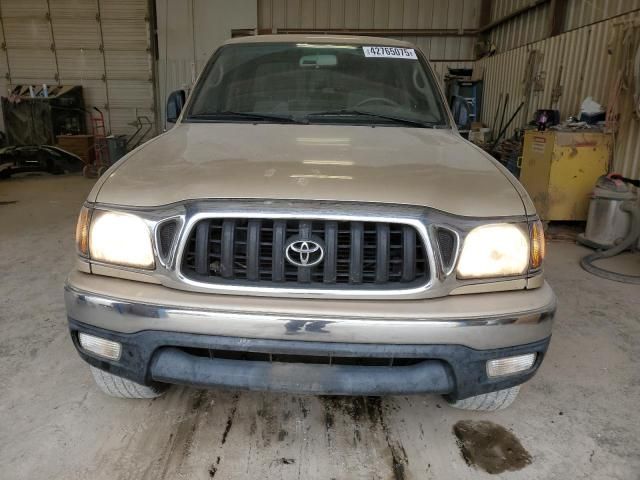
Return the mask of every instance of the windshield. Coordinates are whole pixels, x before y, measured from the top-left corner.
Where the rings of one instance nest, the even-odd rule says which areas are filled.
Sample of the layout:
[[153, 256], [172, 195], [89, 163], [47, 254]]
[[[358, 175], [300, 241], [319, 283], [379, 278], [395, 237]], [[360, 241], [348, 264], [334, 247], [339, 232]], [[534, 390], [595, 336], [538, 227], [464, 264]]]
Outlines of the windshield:
[[423, 127], [445, 126], [445, 112], [431, 72], [413, 49], [359, 45], [293, 44], [265, 43], [228, 45], [221, 48], [207, 66], [196, 88], [186, 116], [186, 121], [238, 121], [242, 122], [378, 124]]

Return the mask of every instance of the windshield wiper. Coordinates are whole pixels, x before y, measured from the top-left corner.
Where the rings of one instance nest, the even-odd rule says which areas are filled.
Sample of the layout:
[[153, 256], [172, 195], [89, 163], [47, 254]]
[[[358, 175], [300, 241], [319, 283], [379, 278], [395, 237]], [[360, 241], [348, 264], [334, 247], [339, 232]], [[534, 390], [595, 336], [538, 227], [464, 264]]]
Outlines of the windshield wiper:
[[271, 121], [287, 123], [308, 123], [308, 122], [295, 119], [293, 116], [262, 113], [227, 111], [220, 111], [222, 112], [201, 113], [190, 115], [186, 120], [215, 120], [231, 118], [235, 117], [238, 118], [259, 121]]
[[432, 128], [441, 125], [440, 123], [432, 122], [428, 122], [395, 116], [364, 111], [353, 109], [348, 110], [344, 109], [341, 110], [317, 112], [306, 115], [308, 119], [310, 117], [323, 116], [354, 115], [367, 116], [373, 118], [390, 121], [423, 128]]

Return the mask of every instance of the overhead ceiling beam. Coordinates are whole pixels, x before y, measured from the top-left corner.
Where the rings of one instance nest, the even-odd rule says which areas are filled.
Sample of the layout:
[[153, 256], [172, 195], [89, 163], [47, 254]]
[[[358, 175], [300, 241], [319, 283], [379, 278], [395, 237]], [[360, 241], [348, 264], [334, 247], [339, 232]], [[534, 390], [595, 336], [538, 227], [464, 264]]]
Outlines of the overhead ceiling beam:
[[547, 37], [555, 36], [563, 32], [567, 10], [567, 0], [551, 0], [551, 3], [549, 11], [548, 24]]
[[489, 24], [491, 20], [492, 0], [482, 0], [481, 5], [480, 11], [479, 28], [483, 27]]

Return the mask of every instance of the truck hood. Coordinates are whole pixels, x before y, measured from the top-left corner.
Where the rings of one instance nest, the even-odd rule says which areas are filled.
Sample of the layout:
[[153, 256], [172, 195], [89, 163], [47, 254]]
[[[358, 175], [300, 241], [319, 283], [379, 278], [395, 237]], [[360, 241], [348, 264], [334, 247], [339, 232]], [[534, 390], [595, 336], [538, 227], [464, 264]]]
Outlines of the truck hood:
[[481, 217], [522, 215], [526, 213], [522, 198], [515, 186], [517, 182], [489, 156], [450, 130], [395, 127], [362, 126], [200, 123], [180, 125], [140, 147], [116, 164], [96, 185], [88, 201], [127, 206], [158, 206], [191, 199], [282, 199], [369, 202], [420, 205], [459, 215]]

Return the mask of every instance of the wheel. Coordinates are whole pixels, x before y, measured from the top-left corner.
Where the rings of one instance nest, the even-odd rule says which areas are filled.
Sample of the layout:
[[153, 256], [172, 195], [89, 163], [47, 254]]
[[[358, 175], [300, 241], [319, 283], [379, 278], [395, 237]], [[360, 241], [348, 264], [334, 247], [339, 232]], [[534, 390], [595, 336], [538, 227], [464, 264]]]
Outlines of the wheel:
[[482, 411], [492, 411], [505, 409], [513, 403], [517, 396], [520, 388], [520, 385], [509, 388], [454, 401], [449, 401], [449, 405], [455, 408], [467, 410]]
[[102, 392], [110, 396], [121, 398], [142, 399], [149, 399], [161, 396], [167, 389], [169, 385], [159, 384], [152, 386], [145, 386], [119, 376], [115, 375], [92, 366], [90, 366], [91, 372], [97, 385]]
[[100, 177], [110, 168], [108, 166], [104, 166], [104, 165], [99, 167], [97, 173], [99, 178]]

